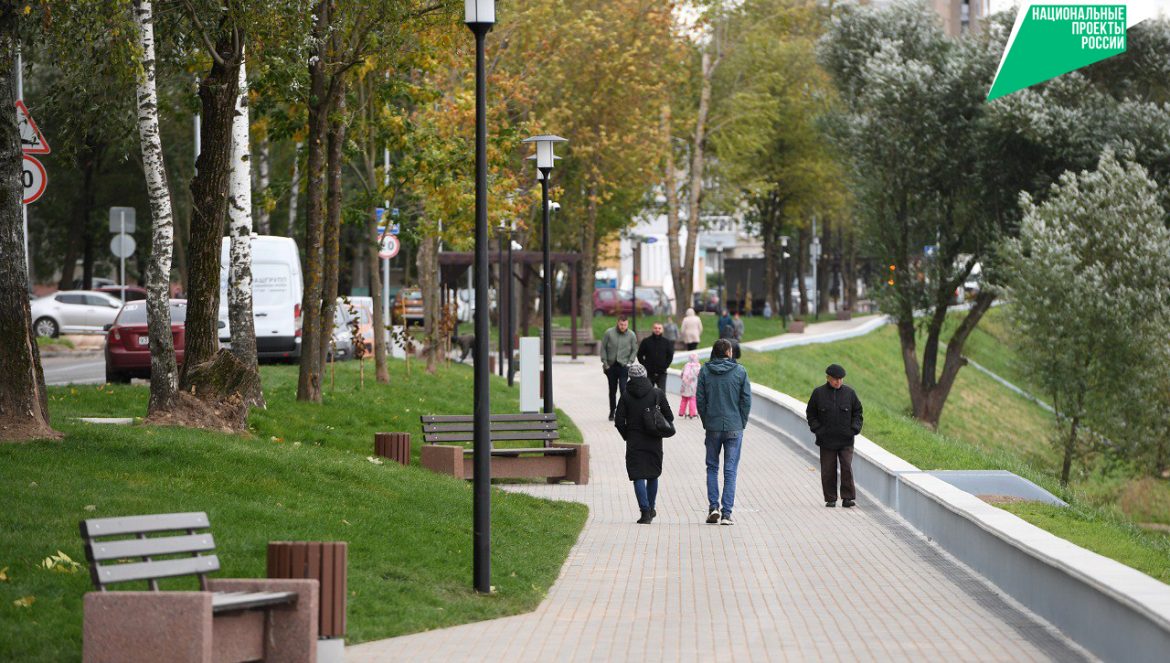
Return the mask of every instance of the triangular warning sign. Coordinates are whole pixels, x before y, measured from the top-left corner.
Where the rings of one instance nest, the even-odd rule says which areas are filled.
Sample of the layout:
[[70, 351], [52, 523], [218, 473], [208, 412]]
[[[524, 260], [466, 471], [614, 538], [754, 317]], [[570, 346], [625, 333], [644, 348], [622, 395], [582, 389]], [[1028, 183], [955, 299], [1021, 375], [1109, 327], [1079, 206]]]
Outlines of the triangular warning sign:
[[51, 150], [43, 135], [32, 118], [23, 101], [18, 99], [15, 103], [17, 110], [21, 139], [22, 149], [25, 154], [49, 154]]

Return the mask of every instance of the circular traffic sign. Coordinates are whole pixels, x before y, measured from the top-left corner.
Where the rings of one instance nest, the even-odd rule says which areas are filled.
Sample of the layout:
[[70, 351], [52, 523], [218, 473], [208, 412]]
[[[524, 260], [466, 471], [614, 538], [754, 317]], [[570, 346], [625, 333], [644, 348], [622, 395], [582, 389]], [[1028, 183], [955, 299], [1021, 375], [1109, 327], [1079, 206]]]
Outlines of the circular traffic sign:
[[47, 184], [47, 174], [45, 168], [35, 157], [25, 154], [23, 158], [23, 168], [21, 178], [23, 190], [22, 203], [27, 205], [39, 199], [43, 193]]
[[132, 235], [118, 233], [113, 236], [110, 243], [110, 250], [117, 258], [124, 258], [128, 257], [134, 253], [136, 247], [136, 243]]
[[380, 243], [379, 258], [384, 259], [390, 259], [395, 257], [398, 253], [400, 249], [400, 242], [397, 236], [390, 234], [384, 234]]

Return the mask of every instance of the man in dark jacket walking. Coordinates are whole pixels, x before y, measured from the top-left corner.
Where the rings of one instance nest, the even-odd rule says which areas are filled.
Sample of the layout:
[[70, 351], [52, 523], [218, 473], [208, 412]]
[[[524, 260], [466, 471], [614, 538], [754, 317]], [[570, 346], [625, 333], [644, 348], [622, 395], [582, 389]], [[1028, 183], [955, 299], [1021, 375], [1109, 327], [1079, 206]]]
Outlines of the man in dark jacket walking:
[[[735, 525], [732, 515], [736, 486], [737, 470], [742, 448], [743, 438], [751, 407], [751, 389], [746, 369], [731, 358], [732, 347], [728, 339], [720, 339], [714, 344], [710, 360], [700, 370], [696, 390], [697, 409], [705, 431], [708, 507], [707, 524]], [[723, 470], [724, 486], [721, 500], [718, 481], [721, 450], [723, 454]]]
[[661, 434], [647, 427], [646, 412], [657, 407], [667, 421], [673, 422], [674, 417], [663, 391], [655, 388], [650, 382], [643, 365], [635, 364], [630, 367], [627, 388], [617, 406], [615, 424], [626, 443], [626, 466], [629, 479], [633, 482], [635, 494], [641, 514], [638, 524], [650, 524], [656, 515], [656, 500], [663, 459], [663, 446]]
[[854, 436], [861, 434], [863, 422], [862, 405], [853, 388], [842, 384], [846, 373], [841, 365], [833, 364], [826, 368], [826, 383], [818, 387], [813, 391], [806, 408], [806, 418], [810, 429], [816, 436], [816, 444], [819, 448], [823, 495], [826, 507], [836, 507], [838, 464], [840, 468], [840, 490], [843, 508], [854, 507], [856, 494], [851, 465], [854, 448]]
[[664, 390], [666, 383], [666, 373], [673, 360], [674, 350], [674, 344], [664, 336], [664, 326], [660, 323], [654, 323], [651, 335], [642, 340], [639, 346], [637, 359], [646, 368], [649, 381], [660, 389]]

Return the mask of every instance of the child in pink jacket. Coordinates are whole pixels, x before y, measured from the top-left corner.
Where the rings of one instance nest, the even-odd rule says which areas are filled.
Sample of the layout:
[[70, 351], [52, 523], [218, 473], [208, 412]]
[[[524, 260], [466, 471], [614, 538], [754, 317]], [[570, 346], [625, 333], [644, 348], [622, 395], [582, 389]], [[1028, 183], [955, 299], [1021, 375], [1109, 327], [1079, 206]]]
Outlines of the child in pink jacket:
[[679, 416], [694, 418], [697, 416], [696, 399], [697, 382], [701, 367], [697, 353], [690, 353], [689, 360], [682, 371], [681, 386], [681, 402], [679, 408]]

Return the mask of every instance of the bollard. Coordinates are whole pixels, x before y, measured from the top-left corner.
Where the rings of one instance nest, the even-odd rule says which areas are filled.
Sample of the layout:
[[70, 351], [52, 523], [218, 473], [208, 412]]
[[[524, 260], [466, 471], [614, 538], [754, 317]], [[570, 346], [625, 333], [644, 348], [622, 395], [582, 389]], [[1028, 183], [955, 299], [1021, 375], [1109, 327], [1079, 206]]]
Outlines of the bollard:
[[319, 583], [319, 603], [318, 662], [323, 663], [344, 660], [344, 636], [346, 627], [347, 569], [347, 542], [268, 542], [267, 555], [267, 577], [274, 578], [316, 579]]
[[375, 455], [391, 459], [405, 466], [410, 466], [411, 448], [411, 438], [409, 433], [399, 432], [379, 432], [375, 434], [374, 449]]

